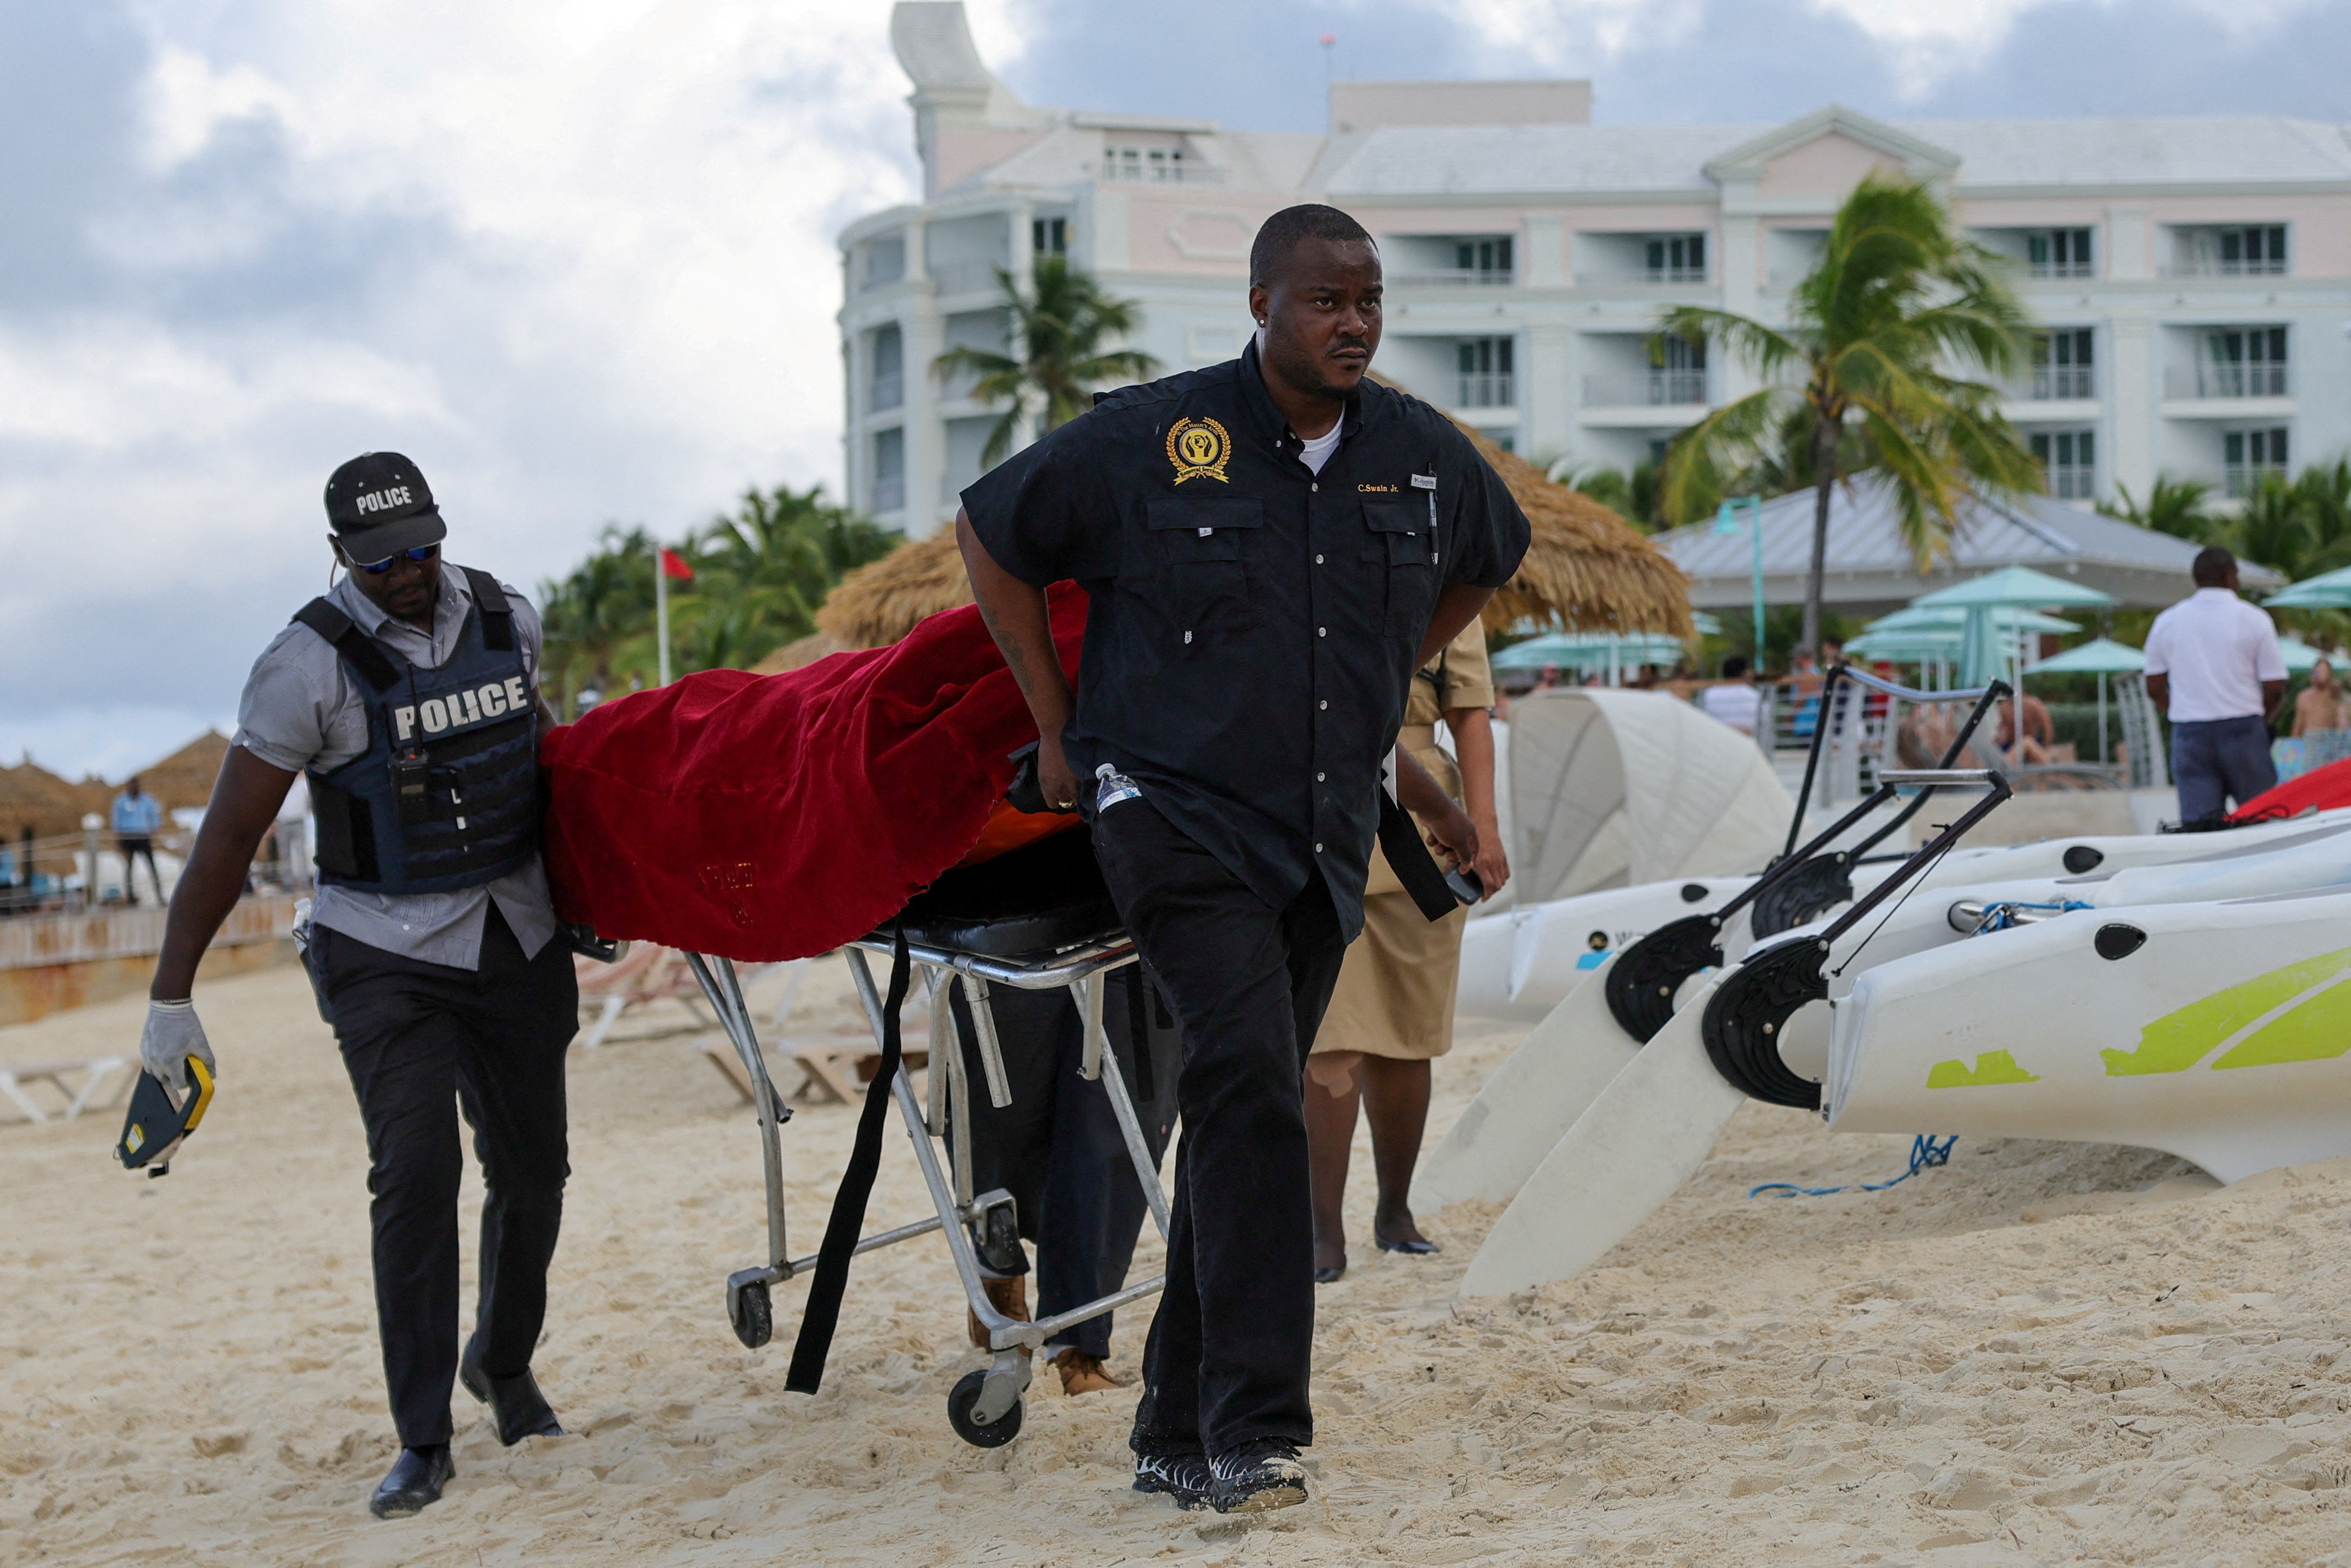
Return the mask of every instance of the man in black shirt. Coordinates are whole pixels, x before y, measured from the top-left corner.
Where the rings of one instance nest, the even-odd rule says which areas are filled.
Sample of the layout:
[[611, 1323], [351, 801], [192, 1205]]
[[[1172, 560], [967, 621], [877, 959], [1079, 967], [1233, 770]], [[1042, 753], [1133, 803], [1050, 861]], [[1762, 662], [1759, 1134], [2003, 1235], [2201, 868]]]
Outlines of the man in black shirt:
[[[1364, 380], [1381, 331], [1381, 264], [1372, 238], [1343, 212], [1310, 204], [1269, 218], [1252, 247], [1249, 304], [1260, 331], [1238, 361], [1118, 392], [965, 490], [957, 533], [979, 605], [1039, 723], [1040, 782], [1048, 800], [1085, 810], [1112, 895], [1183, 1024], [1182, 1122], [1166, 1285], [1152, 1327], [1134, 1434], [1137, 1488], [1228, 1511], [1283, 1507], [1307, 1495], [1296, 1449], [1312, 1440], [1308, 1384], [1314, 1300], [1301, 1067], [1361, 913], [1384, 763], [1395, 744], [1413, 673], [1474, 618], [1524, 554], [1528, 524], [1499, 479], [1451, 422], [1419, 401]], [[1091, 596], [1080, 694], [1074, 700], [1051, 653], [1043, 587], [1074, 578]], [[1458, 860], [1475, 854], [1475, 833], [1458, 810], [1408, 758], [1400, 758], [1398, 793]]]

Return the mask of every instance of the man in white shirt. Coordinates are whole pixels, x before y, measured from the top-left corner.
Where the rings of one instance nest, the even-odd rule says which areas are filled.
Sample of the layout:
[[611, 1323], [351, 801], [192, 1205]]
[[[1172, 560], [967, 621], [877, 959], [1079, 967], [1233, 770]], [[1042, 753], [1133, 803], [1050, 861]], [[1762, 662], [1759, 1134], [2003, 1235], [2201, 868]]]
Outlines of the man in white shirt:
[[1757, 728], [1761, 696], [1748, 678], [1749, 662], [1744, 656], [1733, 654], [1724, 660], [1721, 683], [1705, 688], [1700, 696], [1700, 706], [1708, 716], [1743, 734], [1752, 736]]
[[2172, 769], [2184, 824], [2219, 825], [2228, 800], [2239, 808], [2277, 783], [2270, 749], [2270, 722], [2283, 701], [2286, 675], [2273, 623], [2265, 612], [2238, 597], [2238, 564], [2230, 550], [2213, 546], [2199, 552], [2192, 564], [2196, 592], [2158, 616], [2145, 643], [2146, 676], [2149, 697], [2164, 706], [2172, 726]]

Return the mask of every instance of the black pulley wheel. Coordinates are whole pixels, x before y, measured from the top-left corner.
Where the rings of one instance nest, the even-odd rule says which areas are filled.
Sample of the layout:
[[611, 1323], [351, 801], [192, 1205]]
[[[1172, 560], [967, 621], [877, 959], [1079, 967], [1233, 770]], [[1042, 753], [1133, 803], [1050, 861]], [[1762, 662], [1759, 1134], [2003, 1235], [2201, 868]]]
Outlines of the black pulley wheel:
[[734, 1293], [730, 1304], [730, 1318], [736, 1336], [747, 1348], [759, 1349], [772, 1339], [772, 1310], [768, 1287], [764, 1282], [744, 1285]]
[[995, 1422], [981, 1425], [973, 1414], [987, 1376], [985, 1371], [974, 1370], [957, 1381], [947, 1398], [948, 1419], [956, 1435], [969, 1445], [985, 1448], [1004, 1446], [1017, 1436], [1022, 1425], [1024, 1406], [1019, 1399]]
[[1827, 998], [1828, 988], [1823, 971], [1826, 945], [1815, 940], [1800, 940], [1754, 955], [1728, 976], [1708, 997], [1701, 1022], [1701, 1038], [1710, 1061], [1726, 1082], [1750, 1097], [1771, 1103], [1817, 1112], [1822, 1104], [1822, 1085], [1797, 1075], [1786, 1066], [1779, 1050], [1786, 1023], [1802, 1006]]
[[1750, 913], [1750, 929], [1757, 941], [1811, 923], [1854, 897], [1850, 857], [1843, 852], [1814, 857], [1777, 880], [1756, 895]]
[[1646, 1045], [1673, 1016], [1675, 997], [1682, 984], [1704, 968], [1721, 966], [1724, 957], [1719, 941], [1721, 922], [1719, 915], [1694, 914], [1659, 927], [1621, 952], [1605, 977], [1604, 997], [1613, 1015], [1627, 1034]]

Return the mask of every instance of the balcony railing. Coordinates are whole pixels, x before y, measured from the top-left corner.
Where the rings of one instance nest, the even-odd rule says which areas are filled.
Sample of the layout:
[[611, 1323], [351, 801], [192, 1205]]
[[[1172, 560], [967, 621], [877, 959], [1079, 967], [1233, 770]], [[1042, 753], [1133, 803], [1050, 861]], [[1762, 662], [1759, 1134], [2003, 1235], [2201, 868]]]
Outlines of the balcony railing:
[[2166, 373], [2166, 396], [2176, 399], [2245, 399], [2291, 396], [2288, 365], [2276, 363], [2231, 364], [2200, 363], [2191, 367], [2170, 367]]
[[2045, 471], [2051, 495], [2059, 499], [2095, 499], [2095, 467], [2082, 465], [2060, 466], [2052, 465]]
[[1227, 180], [1227, 172], [1223, 167], [1192, 162], [1131, 162], [1105, 158], [1101, 165], [1100, 179], [1105, 182], [1186, 184], [1190, 185], [1220, 184]]
[[2285, 276], [2289, 270], [2287, 259], [2283, 256], [2234, 259], [2210, 256], [2176, 256], [2161, 268], [2161, 275], [2168, 277], [2226, 277]]
[[1462, 373], [1458, 376], [1456, 406], [1462, 408], [1499, 408], [1514, 406], [1514, 377], [1512, 372]]
[[1386, 277], [1385, 281], [1391, 287], [1463, 287], [1511, 286], [1516, 282], [1514, 270], [1506, 268], [1448, 268], [1440, 270], [1394, 274]]
[[2240, 464], [2224, 466], [2224, 495], [2231, 498], [2243, 498], [2251, 496], [2267, 476], [2274, 476], [2281, 479], [2286, 478], [2287, 470], [2283, 466], [2267, 465]]
[[999, 286], [997, 274], [1005, 267], [1005, 263], [990, 260], [974, 260], [933, 264], [928, 273], [940, 295], [954, 295], [997, 289]]
[[1703, 404], [1707, 400], [1707, 372], [1701, 369], [1656, 369], [1641, 371], [1586, 375], [1583, 383], [1583, 404], [1588, 407], [1671, 406]]
[[2065, 401], [2091, 399], [2096, 396], [2093, 366], [2044, 365], [2034, 367], [2030, 382], [2016, 390], [2023, 401]]
[[2095, 265], [2089, 258], [2075, 260], [2038, 260], [2028, 263], [2029, 275], [2035, 279], [2054, 278], [2087, 278], [2095, 276]]
[[886, 514], [903, 511], [904, 505], [905, 486], [903, 475], [876, 477], [872, 484], [871, 510], [876, 514]]
[[1705, 284], [1708, 280], [1708, 272], [1704, 266], [1662, 267], [1646, 268], [1641, 275], [1641, 280], [1654, 284]]
[[883, 372], [872, 375], [869, 390], [868, 413], [876, 413], [898, 409], [904, 405], [904, 385], [903, 372]]

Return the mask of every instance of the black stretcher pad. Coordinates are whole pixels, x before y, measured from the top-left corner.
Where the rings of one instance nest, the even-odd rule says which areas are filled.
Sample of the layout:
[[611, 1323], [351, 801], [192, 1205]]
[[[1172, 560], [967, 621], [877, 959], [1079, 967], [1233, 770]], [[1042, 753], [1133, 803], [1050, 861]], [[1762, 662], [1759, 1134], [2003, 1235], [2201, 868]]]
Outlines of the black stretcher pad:
[[1090, 834], [1081, 827], [1060, 832], [977, 865], [950, 870], [906, 905], [894, 924], [914, 946], [1011, 959], [1046, 956], [1057, 950], [1118, 935], [1123, 926], [1093, 856]]

